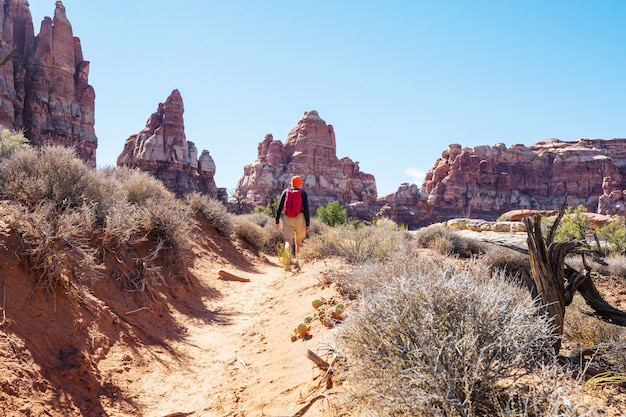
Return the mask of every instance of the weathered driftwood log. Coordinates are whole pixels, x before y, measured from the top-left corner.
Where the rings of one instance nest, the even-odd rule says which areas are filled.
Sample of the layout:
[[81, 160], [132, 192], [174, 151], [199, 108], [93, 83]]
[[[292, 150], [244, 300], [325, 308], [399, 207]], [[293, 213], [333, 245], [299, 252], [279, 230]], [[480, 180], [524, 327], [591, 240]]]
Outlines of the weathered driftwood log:
[[626, 326], [626, 312], [614, 308], [602, 297], [592, 281], [589, 266], [585, 263], [584, 252], [581, 252], [585, 269], [582, 273], [575, 270], [565, 264], [565, 259], [568, 254], [581, 245], [579, 241], [553, 242], [556, 229], [565, 209], [565, 203], [560, 211], [559, 215], [549, 231], [545, 242], [541, 230], [541, 216], [536, 216], [524, 219], [527, 232], [528, 251], [531, 265], [531, 276], [544, 309], [554, 320], [555, 334], [559, 336], [554, 346], [556, 352], [560, 351], [566, 305], [571, 303], [575, 292], [578, 292], [593, 311], [593, 315], [600, 319], [616, 325]]

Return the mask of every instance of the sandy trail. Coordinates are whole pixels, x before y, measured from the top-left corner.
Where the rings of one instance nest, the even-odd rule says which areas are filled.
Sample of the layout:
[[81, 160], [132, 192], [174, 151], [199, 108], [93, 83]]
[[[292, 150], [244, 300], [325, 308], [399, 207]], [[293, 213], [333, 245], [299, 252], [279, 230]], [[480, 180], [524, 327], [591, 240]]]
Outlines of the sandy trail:
[[[320, 285], [320, 275], [333, 273], [325, 262], [304, 264], [301, 272], [287, 272], [273, 260], [272, 264], [259, 264], [254, 272], [227, 268], [231, 273], [249, 278], [249, 282], [226, 281], [218, 279], [218, 268], [209, 262], [196, 264], [194, 273], [206, 284], [219, 293], [219, 297], [204, 297], [203, 302], [210, 317], [192, 317], [174, 311], [175, 318], [185, 327], [185, 340], [163, 347], [151, 347], [141, 355], [146, 361], [133, 360], [128, 371], [119, 374], [111, 373], [115, 386], [126, 386], [124, 395], [132, 400], [143, 412], [144, 416], [190, 415], [195, 416], [292, 416], [316, 394], [321, 392], [318, 383], [322, 374], [306, 356], [308, 348], [323, 355], [324, 348], [332, 345], [333, 331], [325, 328], [317, 321], [311, 328], [311, 339], [291, 341], [292, 330], [307, 316], [314, 312], [311, 301], [322, 296], [329, 298], [337, 294], [335, 289]], [[329, 402], [319, 401], [307, 411], [307, 417], [332, 415]], [[108, 357], [115, 363], [123, 353], [112, 352]]]

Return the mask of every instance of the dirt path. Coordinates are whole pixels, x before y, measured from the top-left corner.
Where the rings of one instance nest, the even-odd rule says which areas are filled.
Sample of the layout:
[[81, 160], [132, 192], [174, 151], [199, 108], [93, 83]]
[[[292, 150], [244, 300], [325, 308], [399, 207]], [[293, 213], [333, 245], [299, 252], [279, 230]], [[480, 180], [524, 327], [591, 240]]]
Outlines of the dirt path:
[[[219, 297], [207, 298], [202, 301], [213, 316], [192, 318], [178, 313], [175, 318], [186, 328], [186, 335], [182, 343], [178, 342], [167, 347], [150, 348], [145, 362], [134, 361], [127, 371], [112, 377], [116, 386], [126, 387], [125, 397], [130, 398], [142, 411], [144, 416], [192, 415], [197, 416], [291, 416], [320, 391], [317, 387], [321, 373], [306, 356], [308, 348], [322, 355], [324, 347], [332, 344], [333, 331], [325, 328], [318, 322], [311, 327], [311, 339], [291, 341], [293, 330], [305, 317], [313, 312], [311, 301], [322, 296], [329, 298], [335, 295], [335, 289], [320, 286], [319, 276], [333, 272], [324, 263], [304, 265], [300, 273], [287, 272], [277, 264], [259, 266], [257, 272], [241, 271], [231, 268], [230, 272], [249, 278], [249, 282], [226, 281], [218, 279], [218, 271], [212, 263], [195, 265], [195, 274], [219, 293]], [[307, 411], [307, 417], [331, 415], [328, 402], [320, 401]], [[121, 352], [110, 352], [111, 365], [119, 366]]]

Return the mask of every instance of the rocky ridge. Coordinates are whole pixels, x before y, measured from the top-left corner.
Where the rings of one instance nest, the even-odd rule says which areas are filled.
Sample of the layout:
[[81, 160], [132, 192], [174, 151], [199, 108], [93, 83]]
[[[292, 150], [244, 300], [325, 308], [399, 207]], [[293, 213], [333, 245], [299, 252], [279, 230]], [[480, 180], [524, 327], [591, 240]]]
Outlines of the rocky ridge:
[[548, 210], [558, 209], [567, 195], [567, 205], [574, 207], [582, 204], [589, 212], [604, 214], [622, 214], [626, 212], [623, 191], [626, 187], [626, 139], [583, 139], [569, 142], [551, 139], [528, 146], [517, 144], [508, 148], [503, 144], [465, 148], [458, 144], [451, 144], [428, 172], [422, 186], [402, 184], [396, 192], [382, 198], [385, 203], [383, 210], [396, 220], [412, 227], [421, 226], [458, 217], [471, 217], [494, 221], [501, 213], [517, 209]]
[[45, 17], [42, 22], [39, 34], [35, 36], [28, 0], [5, 0], [0, 12], [2, 36], [0, 43], [0, 58], [9, 58], [0, 69], [0, 125], [13, 130], [21, 130], [34, 146], [49, 142], [75, 148], [80, 157], [95, 168], [97, 141], [94, 126], [95, 91], [88, 83], [89, 61], [84, 61], [80, 39], [75, 37], [61, 1], [57, 1], [53, 18]]
[[126, 141], [122, 152], [117, 159], [117, 166], [136, 168], [150, 173], [164, 183], [166, 187], [180, 197], [193, 192], [200, 192], [212, 198], [226, 201], [227, 197], [226, 189], [217, 187], [214, 178], [216, 170], [215, 162], [207, 150], [203, 150], [199, 156], [195, 143], [186, 140], [183, 115], [184, 111], [183, 100], [179, 91], [174, 90], [164, 103], [159, 103], [157, 110], [149, 117], [143, 130], [136, 134], [131, 135]]

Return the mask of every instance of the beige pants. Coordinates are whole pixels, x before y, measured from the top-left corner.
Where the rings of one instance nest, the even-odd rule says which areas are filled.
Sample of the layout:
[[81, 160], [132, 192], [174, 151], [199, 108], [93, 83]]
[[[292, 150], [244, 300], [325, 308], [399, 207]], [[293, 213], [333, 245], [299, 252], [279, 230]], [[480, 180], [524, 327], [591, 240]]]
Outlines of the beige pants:
[[283, 216], [283, 234], [286, 241], [291, 241], [295, 238], [297, 244], [300, 245], [306, 234], [306, 223], [303, 212], [294, 217]]

